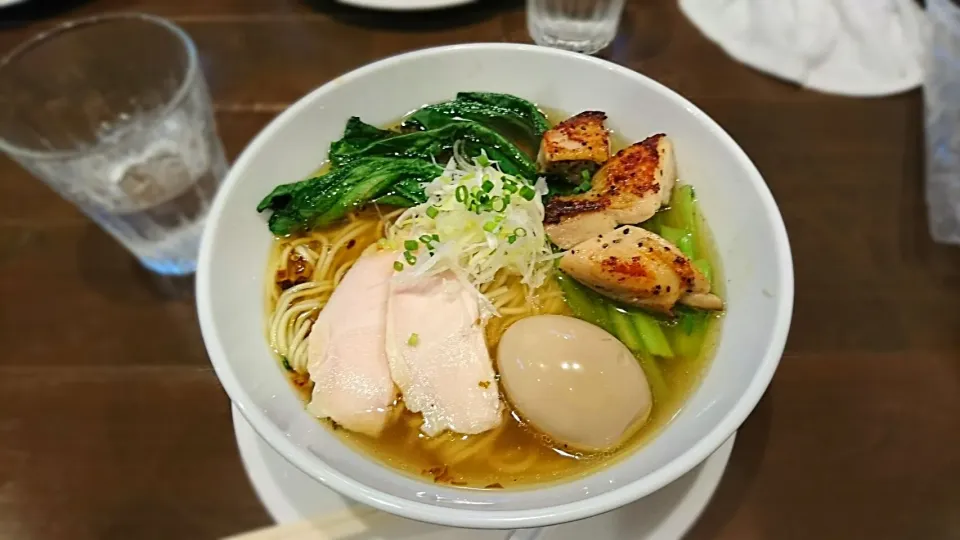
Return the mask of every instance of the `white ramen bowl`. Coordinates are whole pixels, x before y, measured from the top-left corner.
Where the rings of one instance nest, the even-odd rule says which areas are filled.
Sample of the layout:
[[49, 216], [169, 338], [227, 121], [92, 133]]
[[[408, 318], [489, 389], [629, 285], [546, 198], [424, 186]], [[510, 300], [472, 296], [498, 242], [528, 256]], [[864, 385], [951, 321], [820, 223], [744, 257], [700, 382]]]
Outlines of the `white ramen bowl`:
[[[252, 426], [279, 453], [310, 476], [346, 496], [385, 511], [413, 519], [458, 527], [510, 529], [543, 526], [584, 518], [620, 507], [655, 491], [689, 471], [716, 450], [743, 422], [768, 386], [783, 351], [792, 312], [794, 282], [790, 250], [782, 218], [762, 176], [738, 145], [709, 117], [675, 92], [632, 70], [592, 57], [547, 48], [512, 44], [476, 44], [427, 49], [385, 59], [341, 76], [307, 95], [270, 123], [250, 144], [235, 163], [212, 205], [203, 239], [197, 275], [197, 304], [204, 341], [222, 386]], [[715, 355], [701, 383], [672, 422], [651, 442], [618, 461], [587, 476], [563, 483], [517, 490], [468, 490], [438, 485], [401, 474], [348, 447], [309, 414], [279, 368], [265, 338], [264, 296], [267, 258], [272, 237], [256, 205], [275, 185], [303, 178], [324, 162], [329, 143], [341, 136], [346, 120], [353, 114], [372, 124], [388, 124], [421, 105], [452, 99], [458, 90], [509, 92], [560, 112], [606, 111], [609, 126], [632, 142], [657, 132], [666, 132], [674, 141], [680, 179], [695, 186], [702, 210], [714, 236], [726, 282], [724, 289], [728, 307]]]

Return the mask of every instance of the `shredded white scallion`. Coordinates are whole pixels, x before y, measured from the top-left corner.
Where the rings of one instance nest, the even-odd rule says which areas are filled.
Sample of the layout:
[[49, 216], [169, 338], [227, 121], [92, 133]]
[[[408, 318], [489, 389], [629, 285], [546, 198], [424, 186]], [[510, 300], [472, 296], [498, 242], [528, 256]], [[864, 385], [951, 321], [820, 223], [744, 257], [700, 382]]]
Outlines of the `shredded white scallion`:
[[542, 285], [552, 269], [552, 261], [561, 255], [551, 251], [543, 226], [544, 209], [542, 199], [548, 189], [542, 177], [533, 184], [524, 179], [504, 173], [483, 153], [472, 160], [462, 154], [462, 144], [455, 144], [454, 153], [441, 175], [424, 186], [427, 202], [403, 211], [387, 232], [384, 246], [402, 252], [398, 260], [403, 266], [396, 279], [411, 279], [450, 271], [476, 292], [483, 320], [497, 314], [495, 307], [479, 290], [502, 270], [521, 276], [521, 281], [532, 290]]

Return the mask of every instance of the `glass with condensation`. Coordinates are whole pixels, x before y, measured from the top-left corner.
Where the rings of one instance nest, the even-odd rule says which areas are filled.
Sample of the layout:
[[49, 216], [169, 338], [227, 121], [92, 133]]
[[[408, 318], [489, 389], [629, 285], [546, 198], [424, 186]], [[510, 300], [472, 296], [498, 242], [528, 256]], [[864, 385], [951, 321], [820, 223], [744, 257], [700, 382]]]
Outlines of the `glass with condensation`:
[[530, 35], [537, 44], [541, 45], [590, 54], [596, 53], [610, 44], [615, 37], [626, 0], [527, 0], [527, 22]]
[[926, 4], [930, 26], [929, 43], [926, 52], [924, 91], [925, 113], [926, 173], [925, 186], [930, 234], [937, 243], [960, 245], [960, 6], [956, 0], [927, 0]]
[[0, 149], [76, 206], [133, 253], [146, 268], [161, 275], [187, 275], [195, 271], [201, 233], [209, 205], [228, 167], [216, 129], [210, 97], [199, 65], [196, 47], [184, 31], [169, 21], [149, 15], [132, 13], [100, 16], [62, 24], [19, 45], [0, 62]]

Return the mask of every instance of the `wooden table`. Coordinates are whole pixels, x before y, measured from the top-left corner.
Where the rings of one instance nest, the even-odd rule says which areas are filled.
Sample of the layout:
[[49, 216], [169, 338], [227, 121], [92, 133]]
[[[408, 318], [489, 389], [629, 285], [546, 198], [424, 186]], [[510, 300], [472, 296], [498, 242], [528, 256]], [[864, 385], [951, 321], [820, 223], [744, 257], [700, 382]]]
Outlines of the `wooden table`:
[[[765, 77], [727, 58], [680, 15], [673, 0], [632, 1], [619, 37], [607, 54], [613, 60], [660, 80], [701, 106], [738, 140], [766, 177], [786, 220], [796, 264], [796, 309], [787, 351], [769, 392], [740, 431], [731, 462], [714, 500], [689, 537], [695, 539], [960, 539], [960, 249], [933, 245], [926, 231], [922, 185], [922, 121], [920, 92], [886, 99], [849, 99], [820, 95]], [[165, 296], [123, 249], [64, 201], [10, 161], [0, 160], [0, 358], [0, 538], [37, 540], [213, 538], [267, 524], [269, 519], [247, 482], [234, 443], [229, 403], [207, 361], [191, 299]], [[60, 12], [37, 6], [0, 13], [0, 52], [62, 19], [132, 6], [176, 20], [195, 38], [216, 105], [220, 133], [232, 158], [271, 118], [305, 93], [341, 73], [390, 54], [428, 46], [471, 41], [528, 41], [522, 4], [484, 0], [477, 5], [440, 14], [381, 16], [318, 1], [268, 0], [105, 0], [61, 3]]]

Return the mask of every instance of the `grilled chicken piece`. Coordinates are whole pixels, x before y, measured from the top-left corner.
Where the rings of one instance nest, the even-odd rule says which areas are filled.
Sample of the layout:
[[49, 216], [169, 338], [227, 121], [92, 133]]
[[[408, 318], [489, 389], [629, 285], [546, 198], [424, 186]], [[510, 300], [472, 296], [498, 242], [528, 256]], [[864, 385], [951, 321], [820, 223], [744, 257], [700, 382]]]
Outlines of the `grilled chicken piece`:
[[574, 183], [582, 183], [581, 174], [585, 170], [591, 174], [610, 158], [609, 133], [604, 125], [605, 113], [597, 111], [586, 111], [571, 117], [544, 133], [538, 157], [538, 166], [542, 172], [557, 174]]
[[678, 248], [659, 236], [639, 227], [624, 226], [578, 244], [561, 258], [560, 268], [573, 278], [601, 294], [622, 302], [652, 310], [669, 313], [677, 302], [704, 309], [723, 310], [723, 301], [710, 291], [710, 285], [706, 278]]
[[609, 231], [622, 224], [636, 224], [651, 218], [660, 207], [668, 202], [677, 176], [672, 144], [665, 134], [657, 134], [622, 150], [610, 159], [593, 177], [591, 190], [583, 194], [566, 196], [555, 196], [546, 203], [544, 222], [547, 234], [553, 243], [564, 249], [568, 249], [588, 239]]

